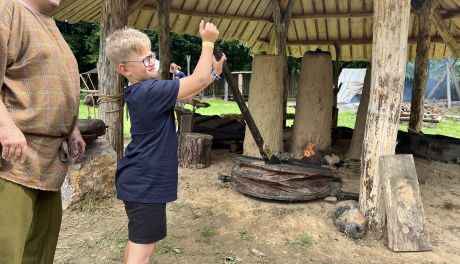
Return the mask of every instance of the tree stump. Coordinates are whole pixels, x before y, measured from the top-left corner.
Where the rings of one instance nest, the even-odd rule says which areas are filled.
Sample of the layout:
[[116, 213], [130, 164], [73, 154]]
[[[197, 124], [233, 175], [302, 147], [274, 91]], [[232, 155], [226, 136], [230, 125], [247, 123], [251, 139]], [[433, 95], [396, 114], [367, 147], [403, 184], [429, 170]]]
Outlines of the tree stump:
[[183, 167], [195, 169], [205, 168], [210, 166], [211, 160], [211, 149], [213, 136], [199, 133], [186, 133], [181, 136], [181, 144], [179, 152], [179, 164]]

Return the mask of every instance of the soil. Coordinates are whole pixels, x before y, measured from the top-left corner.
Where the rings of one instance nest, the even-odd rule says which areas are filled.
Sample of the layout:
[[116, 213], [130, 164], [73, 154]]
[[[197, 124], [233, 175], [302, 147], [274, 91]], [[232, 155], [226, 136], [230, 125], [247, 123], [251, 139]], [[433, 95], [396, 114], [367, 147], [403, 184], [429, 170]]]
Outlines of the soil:
[[[230, 175], [233, 154], [225, 150], [212, 150], [212, 164], [209, 168], [196, 170], [179, 168], [179, 199], [167, 205], [168, 229], [168, 237], [157, 244], [157, 250], [150, 263], [278, 263], [282, 264], [321, 263], [460, 263], [460, 165], [442, 163], [419, 158], [415, 159], [426, 216], [428, 229], [433, 247], [433, 251], [412, 253], [395, 253], [388, 249], [384, 238], [377, 241], [377, 235], [369, 232], [360, 240], [353, 239], [338, 231], [333, 224], [332, 217], [335, 205], [322, 200], [309, 202], [290, 203], [262, 200], [243, 195], [232, 189], [229, 183], [223, 183], [218, 180], [219, 174]], [[121, 263], [125, 244], [127, 240], [127, 220], [122, 202], [113, 197], [99, 199], [88, 199], [81, 203], [72, 206], [64, 212], [63, 221], [55, 259], [55, 263]], [[351, 162], [345, 167], [333, 170], [335, 175], [343, 177], [343, 191], [359, 192], [359, 162]]]

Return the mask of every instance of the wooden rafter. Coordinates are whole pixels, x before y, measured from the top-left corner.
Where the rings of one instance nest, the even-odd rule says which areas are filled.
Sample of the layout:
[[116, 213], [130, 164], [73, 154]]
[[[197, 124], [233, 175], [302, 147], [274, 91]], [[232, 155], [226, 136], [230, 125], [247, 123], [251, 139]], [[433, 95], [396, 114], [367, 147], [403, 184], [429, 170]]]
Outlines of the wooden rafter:
[[446, 24], [443, 20], [440, 14], [435, 11], [434, 13], [433, 11], [433, 15], [431, 18], [432, 23], [434, 24], [439, 34], [443, 40], [450, 49], [452, 53], [453, 53], [456, 58], [460, 57], [460, 45], [459, 43]]
[[[320, 45], [334, 45], [334, 43], [341, 45], [364, 45], [368, 44], [368, 45], [372, 44], [372, 39], [332, 39], [328, 40], [305, 40], [287, 41], [287, 45], [290, 46], [296, 45], [294, 46]], [[431, 37], [430, 42], [433, 44], [445, 44], [444, 40], [440, 37]], [[411, 37], [407, 39], [409, 44], [417, 44], [417, 37]], [[260, 42], [268, 44], [270, 41], [266, 39], [258, 39], [258, 42]], [[453, 38], [458, 42], [460, 42], [460, 37]]]

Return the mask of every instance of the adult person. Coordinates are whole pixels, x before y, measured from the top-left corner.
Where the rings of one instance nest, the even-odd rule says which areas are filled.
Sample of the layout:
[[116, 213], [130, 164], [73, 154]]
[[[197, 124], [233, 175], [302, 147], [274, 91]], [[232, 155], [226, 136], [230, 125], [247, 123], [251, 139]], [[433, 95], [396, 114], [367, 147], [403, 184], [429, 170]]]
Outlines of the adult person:
[[173, 75], [173, 80], [176, 79], [180, 79], [184, 77], [186, 77], [185, 73], [181, 71], [181, 67], [174, 63], [171, 63], [170, 66], [170, 73], [174, 74]]
[[48, 14], [59, 5], [60, 0], [0, 0], [0, 137], [2, 164], [0, 171], [0, 263], [5, 264], [34, 263], [52, 264], [54, 257], [62, 216], [62, 210], [60, 189], [63, 182], [71, 159], [75, 160], [81, 158], [85, 149], [85, 144], [76, 125], [79, 105], [79, 79], [77, 62], [72, 52], [59, 31], [54, 21]]

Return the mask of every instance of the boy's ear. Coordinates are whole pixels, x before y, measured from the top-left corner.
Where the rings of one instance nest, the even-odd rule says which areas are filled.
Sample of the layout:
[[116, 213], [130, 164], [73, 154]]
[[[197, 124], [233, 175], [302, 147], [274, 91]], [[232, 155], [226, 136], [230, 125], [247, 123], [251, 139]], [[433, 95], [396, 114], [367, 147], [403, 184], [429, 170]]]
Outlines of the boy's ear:
[[125, 76], [129, 75], [129, 71], [126, 66], [125, 64], [119, 64], [117, 69], [120, 74], [124, 76]]

